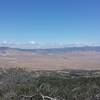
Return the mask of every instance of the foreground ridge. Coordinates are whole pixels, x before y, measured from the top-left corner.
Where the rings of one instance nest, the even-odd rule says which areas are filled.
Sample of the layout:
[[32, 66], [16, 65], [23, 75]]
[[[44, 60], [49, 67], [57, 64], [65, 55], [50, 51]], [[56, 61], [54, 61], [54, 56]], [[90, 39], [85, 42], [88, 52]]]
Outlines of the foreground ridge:
[[0, 100], [100, 100], [100, 71], [98, 70], [66, 70], [48, 71], [43, 71], [39, 70], [35, 71], [28, 71], [24, 69], [18, 68], [13, 68], [9, 69], [0, 69]]

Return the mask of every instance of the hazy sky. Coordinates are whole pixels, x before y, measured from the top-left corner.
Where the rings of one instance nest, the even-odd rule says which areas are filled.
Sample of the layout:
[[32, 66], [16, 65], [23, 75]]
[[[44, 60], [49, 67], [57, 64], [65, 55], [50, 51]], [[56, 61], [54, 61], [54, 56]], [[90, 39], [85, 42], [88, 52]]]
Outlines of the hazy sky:
[[0, 0], [0, 42], [5, 41], [14, 42], [12, 41], [19, 42], [23, 42], [34, 41], [44, 43], [61, 43], [65, 42], [69, 44], [70, 43], [79, 43], [77, 42], [83, 43], [87, 43], [91, 42], [100, 43], [100, 0]]

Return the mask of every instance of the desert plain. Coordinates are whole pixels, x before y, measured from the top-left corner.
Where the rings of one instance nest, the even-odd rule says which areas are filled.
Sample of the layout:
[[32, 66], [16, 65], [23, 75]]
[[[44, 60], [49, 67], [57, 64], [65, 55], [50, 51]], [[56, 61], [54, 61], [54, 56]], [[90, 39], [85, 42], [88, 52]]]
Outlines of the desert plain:
[[100, 68], [100, 52], [90, 51], [86, 51], [82, 52], [84, 51], [67, 52], [54, 54], [50, 53], [44, 53], [46, 54], [38, 53], [22, 51], [8, 51], [5, 53], [0, 53], [0, 67], [3, 68], [11, 68], [18, 67], [27, 69], [36, 70], [58, 70], [71, 69], [92, 70], [99, 70]]

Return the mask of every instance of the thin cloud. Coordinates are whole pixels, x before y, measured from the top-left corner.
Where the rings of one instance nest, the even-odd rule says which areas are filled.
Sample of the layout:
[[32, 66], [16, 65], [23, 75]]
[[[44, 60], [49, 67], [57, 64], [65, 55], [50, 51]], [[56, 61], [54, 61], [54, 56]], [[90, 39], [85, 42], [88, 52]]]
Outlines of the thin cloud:
[[38, 43], [34, 42], [36, 41], [29, 41], [29, 44], [33, 44], [33, 45]]

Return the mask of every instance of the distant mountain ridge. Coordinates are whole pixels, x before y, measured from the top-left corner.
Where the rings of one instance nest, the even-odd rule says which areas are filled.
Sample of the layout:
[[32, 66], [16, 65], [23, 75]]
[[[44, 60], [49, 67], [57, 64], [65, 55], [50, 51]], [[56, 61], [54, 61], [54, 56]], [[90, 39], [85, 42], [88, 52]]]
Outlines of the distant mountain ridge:
[[30, 52], [37, 53], [58, 53], [71, 52], [76, 52], [77, 51], [78, 52], [83, 51], [81, 52], [90, 51], [100, 52], [100, 46], [84, 46], [82, 47], [69, 47], [59, 48], [55, 48], [41, 49], [24, 49], [18, 48], [4, 47], [0, 47], [0, 53], [4, 53], [10, 51], [8, 50], [12, 51], [10, 50], [15, 51], [13, 50], [18, 51]]

